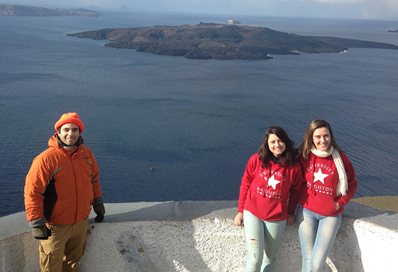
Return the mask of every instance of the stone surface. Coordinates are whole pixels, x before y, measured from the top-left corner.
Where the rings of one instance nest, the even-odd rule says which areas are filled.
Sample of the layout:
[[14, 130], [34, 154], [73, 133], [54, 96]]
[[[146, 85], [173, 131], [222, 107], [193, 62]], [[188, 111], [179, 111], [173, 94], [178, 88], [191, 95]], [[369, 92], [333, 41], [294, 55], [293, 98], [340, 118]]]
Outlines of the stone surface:
[[[176, 202], [129, 203], [106, 204], [107, 212], [104, 223], [93, 223], [94, 213], [90, 217], [90, 233], [85, 254], [80, 263], [81, 272], [128, 271], [146, 272], [191, 271], [237, 272], [244, 271], [246, 253], [243, 228], [234, 226], [232, 220], [236, 213], [236, 201], [194, 201]], [[373, 271], [394, 272], [398, 266], [396, 255], [398, 251], [398, 215], [379, 211], [351, 201], [345, 211], [343, 222], [328, 260], [329, 271], [353, 271], [358, 272]], [[38, 271], [38, 243], [32, 236], [25, 220], [25, 214], [22, 212], [0, 218], [0, 271]], [[285, 238], [278, 259], [278, 271], [300, 271], [301, 263], [301, 255], [296, 226], [288, 226]]]

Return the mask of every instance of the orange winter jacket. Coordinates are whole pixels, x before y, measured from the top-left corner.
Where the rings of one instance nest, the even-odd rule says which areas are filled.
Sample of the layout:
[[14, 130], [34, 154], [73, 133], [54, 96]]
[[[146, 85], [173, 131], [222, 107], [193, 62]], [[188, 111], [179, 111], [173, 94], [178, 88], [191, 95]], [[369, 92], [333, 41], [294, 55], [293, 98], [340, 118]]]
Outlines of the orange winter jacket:
[[55, 135], [48, 140], [49, 148], [33, 159], [32, 165], [26, 177], [24, 192], [24, 196], [25, 208], [28, 222], [31, 227], [42, 225], [45, 221], [51, 224], [75, 224], [88, 217], [90, 213], [93, 201], [102, 198], [102, 194], [99, 181], [99, 169], [95, 158], [88, 147], [83, 144], [79, 145], [73, 153], [59, 146]]

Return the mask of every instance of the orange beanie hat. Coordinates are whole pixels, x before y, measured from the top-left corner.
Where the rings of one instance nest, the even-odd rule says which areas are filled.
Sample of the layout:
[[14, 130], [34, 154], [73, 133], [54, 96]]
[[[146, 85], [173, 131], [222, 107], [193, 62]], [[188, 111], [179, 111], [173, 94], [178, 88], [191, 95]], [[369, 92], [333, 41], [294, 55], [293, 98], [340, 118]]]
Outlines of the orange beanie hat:
[[84, 125], [79, 116], [76, 112], [67, 112], [69, 113], [64, 113], [59, 120], [55, 123], [54, 127], [57, 132], [59, 128], [65, 124], [70, 123], [72, 123], [79, 127], [81, 134], [84, 130]]

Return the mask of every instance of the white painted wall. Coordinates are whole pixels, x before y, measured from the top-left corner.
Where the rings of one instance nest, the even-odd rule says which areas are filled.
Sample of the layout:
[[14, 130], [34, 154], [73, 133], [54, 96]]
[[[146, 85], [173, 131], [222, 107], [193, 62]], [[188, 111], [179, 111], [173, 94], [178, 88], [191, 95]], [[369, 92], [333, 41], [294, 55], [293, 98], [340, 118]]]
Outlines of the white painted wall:
[[[216, 201], [211, 202], [174, 202], [106, 204], [107, 211], [106, 222], [99, 224], [92, 223], [86, 252], [81, 261], [81, 271], [102, 271], [140, 271], [144, 272], [169, 271], [244, 271], [245, 257], [245, 248], [243, 229], [233, 226], [232, 219], [236, 213], [235, 201]], [[347, 207], [337, 239], [330, 255], [330, 265], [338, 269], [330, 271], [351, 272], [394, 272], [398, 269], [398, 215], [383, 213], [353, 202]], [[23, 212], [0, 218], [0, 271], [38, 271], [38, 242], [32, 237]], [[296, 228], [289, 225], [278, 261], [279, 271], [300, 271], [301, 263], [301, 255]]]

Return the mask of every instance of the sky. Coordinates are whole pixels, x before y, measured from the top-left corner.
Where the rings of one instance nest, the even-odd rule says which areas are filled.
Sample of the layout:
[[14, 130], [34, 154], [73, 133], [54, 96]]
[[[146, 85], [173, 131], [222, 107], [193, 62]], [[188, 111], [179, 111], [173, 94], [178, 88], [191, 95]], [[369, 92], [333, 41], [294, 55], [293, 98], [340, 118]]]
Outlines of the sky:
[[0, 0], [0, 3], [15, 4], [20, 4], [34, 6], [52, 7], [114, 9], [138, 11], [151, 11], [156, 12], [163, 11], [168, 12], [199, 13], [237, 15], [271, 16], [294, 17], [340, 18], [355, 19], [387, 20], [398, 21], [398, 0], [67, 0]]

